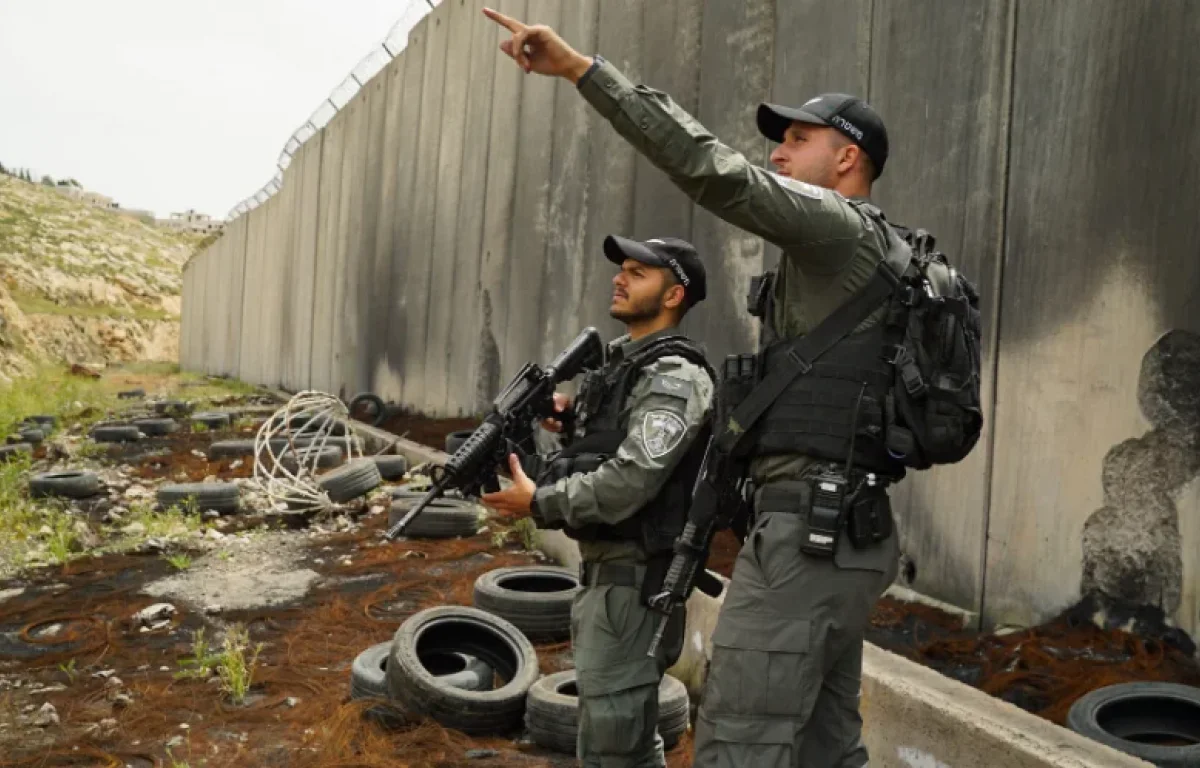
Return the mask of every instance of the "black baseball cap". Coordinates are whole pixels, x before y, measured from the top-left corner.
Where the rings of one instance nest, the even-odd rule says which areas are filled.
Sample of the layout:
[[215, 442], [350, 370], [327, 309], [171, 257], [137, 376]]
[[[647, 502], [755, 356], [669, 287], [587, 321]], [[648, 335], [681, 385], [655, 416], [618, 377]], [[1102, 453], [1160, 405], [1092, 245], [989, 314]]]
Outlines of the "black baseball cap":
[[704, 267], [694, 247], [688, 242], [675, 238], [654, 238], [644, 241], [638, 241], [615, 235], [608, 235], [603, 242], [603, 249], [608, 260], [620, 266], [627, 258], [647, 265], [669, 269], [684, 287], [687, 304], [692, 307], [706, 297], [706, 275]]
[[764, 103], [758, 107], [757, 122], [760, 132], [774, 142], [783, 143], [785, 130], [794, 121], [831, 127], [846, 136], [861, 148], [872, 161], [878, 178], [888, 157], [889, 146], [887, 133], [883, 121], [876, 111], [862, 99], [851, 95], [838, 93], [827, 93], [813, 98], [798, 108]]

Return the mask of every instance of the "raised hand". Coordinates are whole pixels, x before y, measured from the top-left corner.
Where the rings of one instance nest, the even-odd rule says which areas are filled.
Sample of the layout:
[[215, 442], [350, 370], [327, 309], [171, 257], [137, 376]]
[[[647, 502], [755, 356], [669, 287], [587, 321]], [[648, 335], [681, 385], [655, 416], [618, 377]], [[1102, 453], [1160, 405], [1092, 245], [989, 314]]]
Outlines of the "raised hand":
[[500, 43], [501, 50], [515, 61], [525, 72], [567, 78], [576, 84], [592, 64], [591, 58], [581, 55], [568, 44], [551, 28], [545, 25], [527, 25], [490, 8], [483, 8], [483, 14], [512, 33], [512, 37]]

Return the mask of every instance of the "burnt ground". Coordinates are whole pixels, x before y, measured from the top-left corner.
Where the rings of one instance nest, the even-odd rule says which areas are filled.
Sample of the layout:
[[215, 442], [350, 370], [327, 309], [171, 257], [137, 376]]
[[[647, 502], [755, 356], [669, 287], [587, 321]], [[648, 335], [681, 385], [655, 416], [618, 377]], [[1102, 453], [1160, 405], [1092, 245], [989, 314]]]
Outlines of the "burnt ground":
[[[362, 714], [370, 704], [349, 699], [349, 666], [359, 651], [390, 638], [405, 618], [421, 608], [447, 604], [470, 605], [474, 578], [495, 567], [539, 561], [513, 542], [497, 548], [488, 533], [460, 540], [381, 542], [386, 516], [376, 507], [387, 498], [378, 496], [348, 511], [347, 531], [328, 533], [326, 528], [262, 534], [267, 549], [284, 540], [296, 551], [286, 567], [312, 573], [302, 598], [267, 607], [237, 610], [143, 592], [179, 573], [156, 551], [90, 557], [0, 580], [0, 768], [35, 766], [460, 766], [569, 766], [574, 759], [539, 749], [515, 733], [492, 739], [471, 738], [428, 721], [400, 730], [386, 730]], [[1200, 670], [1193, 659], [1163, 639], [1098, 628], [1078, 610], [1040, 627], [1001, 636], [961, 629], [961, 620], [928, 607], [883, 599], [875, 611], [869, 638], [879, 645], [1061, 724], [1071, 703], [1089, 689], [1124, 680], [1167, 680], [1200, 685]], [[209, 462], [199, 455], [211, 440], [253, 436], [253, 425], [236, 434], [182, 432], [133, 447], [111, 448], [106, 461], [124, 466], [133, 482], [245, 478], [251, 474], [249, 458]], [[236, 707], [214, 684], [175, 677], [191, 654], [194, 633], [204, 627], [210, 638], [232, 623], [247, 626], [252, 642], [264, 644], [248, 703]], [[387, 425], [394, 432], [440, 448], [448, 432], [473, 426], [472, 419], [432, 420], [393, 416]], [[170, 550], [193, 555], [197, 568], [227, 555], [225, 569], [250, 568], [259, 555], [232, 547], [221, 550], [184, 544]], [[166, 600], [177, 612], [166, 626], [147, 632], [132, 618], [142, 608]], [[710, 567], [729, 576], [739, 545], [727, 532], [715, 542]], [[541, 671], [551, 672], [571, 665], [568, 644], [539, 646]], [[229, 541], [269, 525], [263, 516], [239, 515], [222, 522]], [[690, 766], [690, 742], [687, 737], [669, 756], [672, 768]], [[52, 704], [59, 722], [36, 724], [41, 707]], [[477, 758], [466, 758], [471, 749], [495, 750]]]

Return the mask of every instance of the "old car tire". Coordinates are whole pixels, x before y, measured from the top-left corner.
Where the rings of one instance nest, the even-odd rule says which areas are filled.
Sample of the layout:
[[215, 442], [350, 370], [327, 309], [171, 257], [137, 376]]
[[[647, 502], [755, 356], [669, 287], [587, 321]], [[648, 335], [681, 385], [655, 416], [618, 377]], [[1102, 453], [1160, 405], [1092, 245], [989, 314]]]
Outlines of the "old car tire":
[[548, 566], [516, 566], [495, 569], [479, 576], [474, 584], [473, 603], [476, 607], [502, 617], [515, 625], [533, 641], [561, 640], [570, 637], [571, 605], [580, 588], [578, 574], [564, 568]]
[[320, 477], [316, 483], [329, 495], [330, 500], [336, 503], [342, 503], [364, 495], [380, 485], [382, 481], [379, 471], [374, 462], [368, 459], [358, 459]]
[[404, 476], [408, 469], [408, 465], [406, 457], [401, 455], [377, 455], [372, 457], [379, 469], [381, 477], [385, 480], [393, 480], [400, 479]]
[[141, 439], [141, 433], [138, 427], [130, 425], [110, 425], [95, 427], [92, 432], [92, 437], [95, 442], [132, 442]]
[[[386, 407], [383, 401], [379, 396], [369, 392], [356, 395], [348, 404], [348, 410], [352, 417], [376, 427], [380, 426], [386, 419]], [[356, 414], [361, 413], [364, 418], [359, 418]]]
[[219, 483], [196, 483], [162, 484], [157, 491], [157, 502], [164, 508], [179, 504], [187, 504], [189, 499], [194, 499], [198, 511], [213, 510], [225, 515], [238, 510], [240, 489], [236, 484]]
[[207, 428], [211, 430], [217, 430], [227, 428], [231, 425], [232, 421], [230, 414], [219, 412], [201, 412], [191, 415], [191, 422], [202, 424]]
[[[1200, 688], [1170, 683], [1154, 682], [1135, 682], [1107, 686], [1089, 692], [1075, 702], [1068, 712], [1067, 725], [1071, 730], [1127, 754], [1141, 758], [1161, 768], [1189, 768], [1200, 765]], [[1180, 745], [1167, 745], [1168, 740]]]
[[118, 399], [136, 399], [145, 397], [145, 390], [140, 388], [136, 388], [134, 389], [126, 390], [118, 392], [117, 395]]
[[[445, 726], [473, 735], [502, 734], [518, 729], [522, 722], [527, 691], [539, 675], [536, 652], [530, 642], [513, 624], [478, 609], [456, 606], [443, 606], [423, 610], [408, 618], [395, 633], [387, 673], [388, 689], [392, 698], [400, 701], [406, 710], [428, 716]], [[424, 666], [420, 656], [439, 651], [467, 653], [488, 664], [501, 678], [501, 687], [472, 691], [447, 686]]]
[[[351, 699], [378, 698], [388, 700], [388, 704], [373, 708], [367, 713], [387, 725], [402, 725], [405, 718], [402, 706], [389, 698], [386, 669], [391, 655], [392, 641], [377, 644], [363, 651], [352, 663], [350, 693]], [[422, 659], [426, 667], [446, 685], [468, 690], [481, 691], [491, 689], [494, 673], [490, 666], [478, 658], [462, 653], [437, 653], [433, 657], [427, 656]]]
[[176, 416], [185, 415], [191, 412], [194, 407], [189, 403], [184, 401], [174, 400], [168, 400], [152, 404], [155, 413], [164, 416]]
[[61, 497], [77, 499], [88, 498], [100, 492], [101, 484], [97, 475], [91, 472], [76, 470], [61, 471], [35, 474], [29, 479], [29, 490], [32, 498]]
[[290, 450], [283, 452], [279, 461], [280, 465], [292, 472], [297, 472], [300, 463], [309, 468], [324, 468], [335, 467], [341, 464], [343, 460], [343, 453], [337, 445], [326, 445], [318, 451], [315, 447], [311, 448], [298, 448], [294, 451]]
[[17, 443], [0, 446], [0, 460], [7, 460], [19, 454], [28, 454], [32, 452], [33, 446], [28, 443]]
[[32, 425], [38, 425], [41, 429], [48, 434], [54, 429], [57, 424], [57, 416], [46, 414], [37, 414], [27, 418], [26, 421]]
[[24, 427], [18, 433], [18, 438], [15, 442], [37, 445], [44, 441], [46, 434], [41, 428], [35, 427]]
[[[415, 518], [409, 523], [404, 532], [405, 537], [435, 539], [474, 536], [479, 528], [478, 509], [474, 504], [453, 500], [439, 499], [431, 503]], [[403, 518], [420, 499], [399, 499], [392, 502], [389, 512], [389, 526], [393, 526]]]
[[135, 419], [132, 423], [144, 434], [148, 436], [161, 436], [170, 434], [174, 432], [178, 429], [178, 424], [173, 418], [145, 418], [143, 419]]
[[[570, 754], [575, 752], [578, 727], [578, 703], [576, 683], [576, 671], [572, 669], [543, 677], [532, 685], [527, 698], [525, 723], [533, 741], [547, 748]], [[689, 700], [686, 687], [682, 682], [669, 675], [664, 675], [659, 687], [659, 710], [657, 728], [667, 750], [673, 748], [687, 729], [689, 714]]]
[[461, 430], [449, 433], [445, 439], [445, 451], [448, 455], [452, 455], [456, 453], [458, 449], [475, 430]]

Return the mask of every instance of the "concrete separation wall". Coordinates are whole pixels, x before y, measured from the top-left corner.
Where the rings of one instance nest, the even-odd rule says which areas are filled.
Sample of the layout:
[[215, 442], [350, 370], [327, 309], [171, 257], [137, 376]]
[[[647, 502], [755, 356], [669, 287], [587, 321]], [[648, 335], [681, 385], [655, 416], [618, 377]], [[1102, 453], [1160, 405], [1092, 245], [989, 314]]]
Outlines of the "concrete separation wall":
[[[980, 615], [982, 624], [1033, 624], [1051, 617], [1090, 591], [1158, 607], [1192, 634], [1200, 632], [1200, 468], [1190, 417], [1191, 368], [1179, 365], [1200, 329], [1200, 219], [1186, 213], [1200, 208], [1200, 96], [1200, 15], [1183, 0], [887, 0], [575, 0], [499, 0], [501, 11], [554, 26], [582, 51], [601, 53], [635, 80], [666, 92], [726, 144], [767, 166], [768, 144], [755, 130], [753, 109], [762, 99], [795, 104], [826, 90], [865, 94], [890, 128], [891, 156], [875, 196], [894, 221], [927, 229], [979, 288], [986, 327], [984, 362], [985, 433], [976, 451], [961, 464], [912, 475], [893, 492], [906, 560], [901, 583]], [[433, 417], [479, 413], [524, 361], [547, 360], [587, 324], [615, 337], [621, 327], [607, 315], [613, 270], [599, 250], [607, 234], [676, 235], [696, 242], [709, 270], [709, 299], [687, 318], [684, 329], [705, 343], [712, 359], [757, 345], [757, 330], [744, 306], [747, 278], [778, 259], [778, 250], [698, 209], [616, 135], [566, 83], [525, 76], [496, 49], [503, 33], [479, 14], [484, 0], [445, 0], [411, 31], [407, 46], [294, 156], [279, 193], [238, 220], [185, 270], [181, 362], [187, 368], [295, 390], [313, 388], [350, 397], [365, 389]]]

